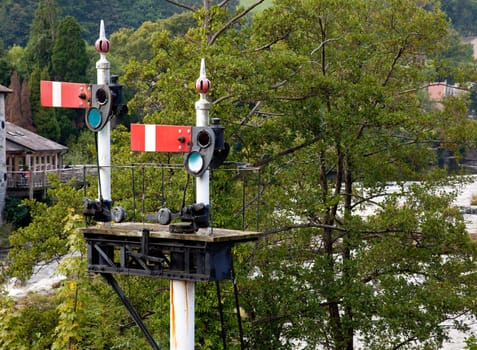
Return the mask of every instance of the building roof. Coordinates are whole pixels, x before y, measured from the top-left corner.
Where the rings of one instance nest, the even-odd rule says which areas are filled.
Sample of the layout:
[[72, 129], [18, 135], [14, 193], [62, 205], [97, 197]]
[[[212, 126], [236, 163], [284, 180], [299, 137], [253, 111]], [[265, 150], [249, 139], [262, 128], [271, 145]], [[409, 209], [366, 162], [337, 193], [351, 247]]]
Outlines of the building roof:
[[0, 93], [11, 93], [14, 91], [0, 84]]
[[66, 152], [69, 148], [55, 142], [26, 129], [20, 127], [10, 122], [6, 122], [6, 146], [7, 152], [24, 151], [36, 152], [55, 151]]

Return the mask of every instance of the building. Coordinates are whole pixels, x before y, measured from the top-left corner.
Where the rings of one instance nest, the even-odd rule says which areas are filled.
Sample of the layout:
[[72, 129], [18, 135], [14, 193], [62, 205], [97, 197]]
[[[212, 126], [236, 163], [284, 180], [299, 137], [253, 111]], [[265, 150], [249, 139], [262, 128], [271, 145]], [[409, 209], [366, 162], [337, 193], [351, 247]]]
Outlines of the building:
[[427, 85], [427, 91], [429, 98], [429, 100], [434, 108], [438, 110], [442, 110], [443, 108], [442, 101], [446, 98], [450, 97], [454, 97], [458, 98], [470, 93], [469, 88], [462, 87], [457, 84], [452, 85], [445, 82], [434, 82]]
[[49, 186], [48, 179], [48, 174], [53, 173], [61, 176], [63, 169], [63, 155], [67, 152], [68, 148], [28, 130], [6, 121], [6, 131], [5, 135], [6, 143], [6, 159], [7, 183], [8, 191], [14, 191], [19, 194], [26, 192], [31, 199], [35, 191], [44, 191]]
[[435, 101], [442, 101], [446, 97], [460, 97], [465, 94], [469, 90], [463, 88], [458, 85], [451, 85], [444, 82], [429, 83], [428, 90], [430, 100]]

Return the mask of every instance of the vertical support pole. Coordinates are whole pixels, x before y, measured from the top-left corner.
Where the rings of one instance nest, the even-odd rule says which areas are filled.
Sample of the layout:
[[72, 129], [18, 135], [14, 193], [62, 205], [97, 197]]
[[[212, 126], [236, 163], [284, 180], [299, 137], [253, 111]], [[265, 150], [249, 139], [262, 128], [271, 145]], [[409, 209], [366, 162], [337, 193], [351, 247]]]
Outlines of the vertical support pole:
[[[193, 350], [195, 339], [195, 283], [191, 281], [186, 281], [170, 280], [170, 337], [171, 339], [170, 350]], [[200, 94], [199, 100], [195, 102], [196, 114], [196, 126], [209, 126], [209, 118], [210, 104], [206, 97], [210, 84], [206, 77], [205, 60], [202, 58], [199, 78], [196, 83], [196, 89]], [[210, 204], [209, 179], [209, 171], [207, 170], [200, 177], [196, 178], [196, 203]]]
[[25, 172], [23, 173], [28, 174], [27, 181], [29, 193], [29, 199], [33, 199], [34, 195], [34, 178], [36, 177], [37, 173], [36, 168], [37, 170], [37, 165], [34, 157], [32, 158], [31, 154], [27, 154], [26, 159], [27, 168]]
[[[207, 100], [206, 93], [208, 90], [208, 86], [210, 84], [206, 77], [205, 62], [204, 58], [201, 61], [200, 74], [199, 78], [196, 84], [196, 90], [200, 91], [200, 96], [199, 100], [195, 102], [196, 114], [196, 126], [209, 126], [210, 102]], [[196, 202], [199, 203], [210, 204], [209, 175], [209, 170], [206, 170], [201, 176], [196, 178]], [[204, 88], [205, 84], [207, 87]]]
[[170, 287], [170, 301], [171, 305], [170, 310], [170, 317], [171, 321], [170, 330], [170, 350], [194, 350], [195, 334], [195, 286], [194, 282], [187, 281], [171, 280]]
[[[98, 132], [97, 151], [100, 179], [99, 188], [99, 192], [106, 203], [111, 203], [112, 199], [111, 192], [111, 168], [110, 145], [110, 121], [108, 121], [103, 128], [103, 129]], [[96, 43], [96, 49], [99, 54], [100, 52], [100, 59], [96, 62], [97, 76], [97, 84], [110, 84], [110, 62], [106, 59], [106, 54], [109, 50], [109, 42], [106, 37], [104, 25], [104, 21], [101, 19], [99, 38]]]

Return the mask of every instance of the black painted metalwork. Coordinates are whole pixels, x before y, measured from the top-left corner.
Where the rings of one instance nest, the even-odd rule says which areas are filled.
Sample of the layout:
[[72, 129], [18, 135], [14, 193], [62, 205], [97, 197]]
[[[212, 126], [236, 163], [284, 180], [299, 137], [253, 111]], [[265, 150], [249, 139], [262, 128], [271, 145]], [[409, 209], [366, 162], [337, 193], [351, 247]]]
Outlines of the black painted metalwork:
[[[139, 315], [114, 278], [112, 274], [120, 274], [164, 278], [172, 280], [203, 281], [217, 281], [218, 294], [220, 293], [219, 281], [232, 279], [233, 283], [240, 336], [241, 349], [244, 349], [243, 334], [238, 297], [238, 290], [232, 264], [232, 247], [239, 243], [257, 240], [263, 235], [259, 232], [251, 232], [220, 229], [214, 229], [213, 233], [200, 233], [181, 234], [171, 233], [166, 225], [138, 223], [119, 223], [78, 229], [83, 234], [87, 243], [88, 271], [95, 273], [100, 273], [113, 288], [145, 336], [153, 349], [159, 349], [157, 345]], [[219, 305], [222, 321], [222, 334], [224, 341], [224, 349], [226, 348], [224, 323], [222, 312], [222, 301], [219, 296]]]
[[149, 331], [145, 325], [142, 321], [142, 319], [135, 309], [130, 301], [122, 290], [112, 274], [108, 273], [101, 273], [102, 276], [111, 286], [119, 297], [131, 316], [142, 332], [153, 350], [161, 350], [157, 344]]
[[[171, 238], [154, 236], [149, 229], [143, 229], [141, 235], [117, 235], [93, 233], [83, 230], [88, 249], [88, 271], [99, 273], [114, 273], [164, 278], [178, 280], [201, 281], [218, 281], [232, 278], [232, 247], [238, 242], [234, 240], [227, 240], [209, 241], [187, 235], [188, 239], [178, 239], [171, 234]], [[248, 237], [242, 241], [258, 239], [256, 237]]]

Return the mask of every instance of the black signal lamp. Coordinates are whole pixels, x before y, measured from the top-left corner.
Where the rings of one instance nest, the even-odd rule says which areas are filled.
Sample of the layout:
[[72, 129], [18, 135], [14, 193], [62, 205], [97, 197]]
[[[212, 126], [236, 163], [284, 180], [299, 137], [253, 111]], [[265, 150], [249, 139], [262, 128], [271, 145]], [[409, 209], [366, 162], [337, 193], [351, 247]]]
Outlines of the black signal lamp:
[[109, 118], [111, 112], [111, 108], [112, 100], [111, 91], [107, 85], [91, 85], [91, 95], [90, 108], [86, 110], [85, 118], [85, 122], [88, 128], [93, 131], [97, 132], [103, 129]]
[[184, 164], [187, 172], [191, 175], [197, 177], [201, 176], [208, 168], [214, 154], [215, 134], [211, 127], [192, 127], [192, 136], [191, 140], [192, 144], [189, 152], [185, 156]]

